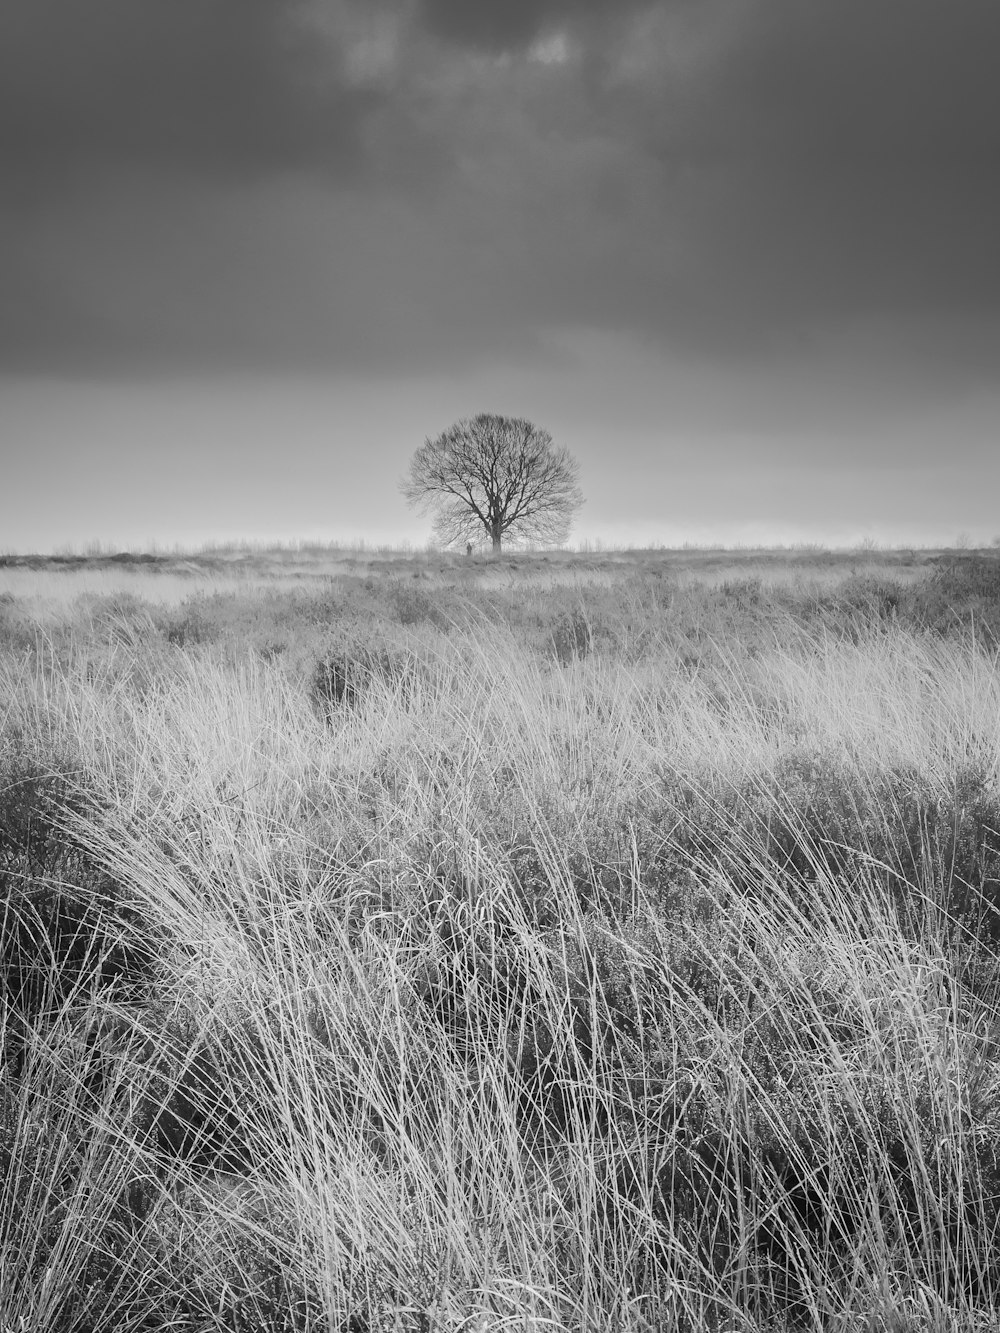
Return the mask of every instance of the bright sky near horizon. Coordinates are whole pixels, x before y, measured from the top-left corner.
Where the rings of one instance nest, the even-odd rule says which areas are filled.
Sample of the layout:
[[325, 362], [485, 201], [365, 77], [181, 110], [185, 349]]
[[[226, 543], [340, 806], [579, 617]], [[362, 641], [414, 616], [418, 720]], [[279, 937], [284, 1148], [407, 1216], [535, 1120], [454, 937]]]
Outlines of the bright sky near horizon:
[[405, 507], [397, 484], [415, 447], [461, 417], [488, 410], [532, 418], [578, 458], [586, 498], [573, 538], [613, 543], [782, 541], [987, 542], [1000, 533], [1000, 102], [1000, 5], [992, 0], [339, 0], [0, 0], [0, 550], [278, 538], [423, 542], [430, 523]]

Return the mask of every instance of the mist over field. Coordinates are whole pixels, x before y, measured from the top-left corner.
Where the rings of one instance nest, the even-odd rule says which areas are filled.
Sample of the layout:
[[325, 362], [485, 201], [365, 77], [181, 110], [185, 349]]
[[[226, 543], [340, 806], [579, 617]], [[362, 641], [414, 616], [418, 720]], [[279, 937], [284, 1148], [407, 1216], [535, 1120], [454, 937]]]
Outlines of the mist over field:
[[1000, 559], [992, 552], [630, 552], [469, 557], [427, 552], [220, 549], [183, 556], [7, 561], [0, 568], [0, 877], [3, 881], [0, 1106], [0, 1326], [26, 1333], [113, 1330], [420, 1330], [715, 1330], [965, 1333], [997, 1327], [1000, 1106]]

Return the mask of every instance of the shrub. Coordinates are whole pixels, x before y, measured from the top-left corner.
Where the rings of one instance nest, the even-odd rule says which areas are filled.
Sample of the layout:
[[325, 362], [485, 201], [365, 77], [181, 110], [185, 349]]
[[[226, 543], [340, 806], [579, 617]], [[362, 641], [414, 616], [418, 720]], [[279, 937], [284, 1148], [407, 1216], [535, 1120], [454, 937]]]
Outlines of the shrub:
[[722, 600], [732, 604], [741, 611], [755, 610], [765, 604], [766, 598], [761, 578], [743, 578], [745, 579], [725, 580], [721, 585], [720, 592]]
[[157, 636], [157, 626], [147, 604], [139, 598], [129, 593], [119, 592], [106, 596], [97, 595], [89, 599], [92, 622], [100, 637], [106, 641], [137, 649]]
[[859, 628], [891, 622], [904, 614], [910, 603], [905, 589], [901, 584], [893, 580], [865, 575], [854, 575], [844, 582], [832, 600], [836, 612], [845, 616]]
[[987, 555], [950, 555], [941, 561], [929, 579], [919, 588], [917, 596], [917, 615], [922, 623], [940, 633], [953, 632], [960, 625], [972, 625], [992, 643], [1000, 643], [1000, 559]]
[[553, 628], [551, 637], [552, 647], [557, 660], [561, 666], [566, 666], [577, 660], [581, 660], [587, 656], [592, 646], [592, 633], [590, 625], [582, 609], [578, 608], [561, 614]]
[[[427, 621], [441, 629], [447, 626], [447, 621], [434, 598], [418, 583], [395, 580], [391, 583], [388, 593], [389, 601], [396, 618], [401, 625], [409, 626]], [[419, 571], [414, 571], [413, 579], [417, 579], [421, 576]]]
[[207, 615], [200, 601], [191, 601], [166, 614], [162, 621], [161, 630], [168, 643], [180, 648], [197, 644], [214, 641], [219, 637], [220, 627], [218, 622]]
[[38, 631], [29, 618], [21, 609], [17, 599], [10, 592], [2, 592], [0, 596], [0, 647], [19, 654], [36, 646], [38, 639]]
[[361, 703], [367, 690], [376, 683], [394, 690], [405, 688], [412, 676], [414, 664], [409, 655], [389, 647], [359, 646], [345, 648], [322, 657], [314, 669], [311, 682], [311, 695], [315, 704], [324, 712], [333, 707], [356, 707]]

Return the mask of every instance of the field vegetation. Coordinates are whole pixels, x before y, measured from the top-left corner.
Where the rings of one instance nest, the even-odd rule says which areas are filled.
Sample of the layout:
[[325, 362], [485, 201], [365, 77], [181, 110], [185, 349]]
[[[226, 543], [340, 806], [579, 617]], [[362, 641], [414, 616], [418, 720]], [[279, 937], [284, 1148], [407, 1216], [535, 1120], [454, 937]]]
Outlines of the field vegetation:
[[0, 1329], [12, 1333], [203, 1331], [710, 1333], [987, 1333], [1000, 1309], [1000, 553], [529, 553], [513, 559], [304, 551], [30, 562], [8, 558], [0, 569], [0, 1040]]

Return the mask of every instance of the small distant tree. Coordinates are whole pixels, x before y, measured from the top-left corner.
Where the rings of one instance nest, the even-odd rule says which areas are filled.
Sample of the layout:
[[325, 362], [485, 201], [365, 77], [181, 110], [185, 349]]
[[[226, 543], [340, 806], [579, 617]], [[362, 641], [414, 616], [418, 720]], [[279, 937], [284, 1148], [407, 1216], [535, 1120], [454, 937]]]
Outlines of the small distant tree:
[[433, 515], [435, 533], [443, 545], [455, 545], [489, 538], [494, 552], [500, 552], [504, 539], [550, 545], [564, 543], [583, 496], [577, 483], [578, 465], [565, 448], [554, 446], [550, 434], [524, 419], [484, 414], [458, 422], [435, 439], [428, 439], [415, 453], [400, 487], [409, 504]]

